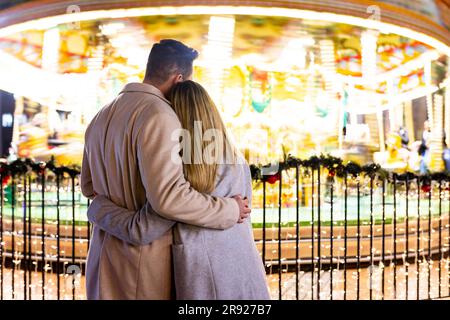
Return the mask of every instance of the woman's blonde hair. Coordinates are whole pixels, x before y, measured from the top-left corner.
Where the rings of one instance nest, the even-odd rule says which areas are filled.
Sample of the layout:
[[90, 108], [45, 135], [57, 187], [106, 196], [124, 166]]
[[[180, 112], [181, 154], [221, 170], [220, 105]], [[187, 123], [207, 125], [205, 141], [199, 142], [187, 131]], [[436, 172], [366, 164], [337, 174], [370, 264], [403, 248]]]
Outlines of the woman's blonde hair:
[[[215, 104], [205, 89], [199, 84], [193, 81], [188, 80], [176, 84], [172, 90], [169, 99], [171, 100], [172, 106], [180, 121], [186, 135], [182, 137], [182, 152], [184, 175], [194, 189], [200, 192], [207, 193], [211, 193], [215, 187], [217, 174], [218, 164], [232, 161], [233, 164], [236, 160], [236, 151], [230, 140], [220, 114]], [[214, 151], [210, 154], [204, 152], [207, 150]]]

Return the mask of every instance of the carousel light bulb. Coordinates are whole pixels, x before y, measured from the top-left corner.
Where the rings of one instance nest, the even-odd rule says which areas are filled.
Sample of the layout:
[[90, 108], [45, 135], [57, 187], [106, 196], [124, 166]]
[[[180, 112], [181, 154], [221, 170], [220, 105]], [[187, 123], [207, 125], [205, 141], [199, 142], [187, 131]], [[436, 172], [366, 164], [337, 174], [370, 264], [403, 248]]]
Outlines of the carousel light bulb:
[[443, 150], [443, 116], [443, 96], [439, 94], [435, 94], [434, 101], [433, 119], [432, 126], [432, 138], [430, 144], [430, 155], [431, 153], [430, 168], [431, 170], [437, 172], [441, 172], [445, 170], [445, 165], [442, 158]]
[[58, 72], [59, 66], [60, 39], [60, 34], [58, 28], [52, 28], [44, 32], [42, 52], [42, 68], [49, 71], [54, 72]]
[[327, 99], [331, 99], [334, 88], [335, 81], [334, 80], [336, 76], [336, 67], [335, 50], [334, 41], [328, 39], [324, 39], [319, 41], [320, 50], [322, 65], [326, 81], [325, 82], [325, 89], [329, 98]]
[[234, 17], [210, 16], [209, 27], [207, 38], [208, 42], [204, 47], [202, 56], [204, 56], [203, 62], [209, 71], [209, 86], [213, 97], [217, 101], [221, 101], [223, 89], [223, 84], [227, 69], [231, 62], [235, 25], [235, 21]]
[[100, 27], [101, 33], [107, 36], [108, 36], [116, 34], [119, 30], [123, 29], [125, 26], [123, 23], [119, 22], [111, 22], [113, 23], [109, 23], [101, 25]]
[[279, 63], [280, 67], [284, 67], [288, 68], [294, 66], [300, 69], [304, 69], [306, 66], [306, 47], [314, 44], [314, 39], [310, 37], [301, 37], [303, 38], [293, 39], [288, 42], [286, 46], [283, 50], [279, 59]]
[[105, 47], [102, 45], [98, 45], [94, 50], [92, 55], [88, 60], [88, 72], [98, 72], [102, 70], [103, 69], [104, 61], [104, 53]]
[[362, 73], [364, 78], [368, 81], [374, 80], [376, 75], [377, 61], [377, 49], [378, 31], [372, 30], [368, 30], [363, 32], [361, 36], [362, 58]]

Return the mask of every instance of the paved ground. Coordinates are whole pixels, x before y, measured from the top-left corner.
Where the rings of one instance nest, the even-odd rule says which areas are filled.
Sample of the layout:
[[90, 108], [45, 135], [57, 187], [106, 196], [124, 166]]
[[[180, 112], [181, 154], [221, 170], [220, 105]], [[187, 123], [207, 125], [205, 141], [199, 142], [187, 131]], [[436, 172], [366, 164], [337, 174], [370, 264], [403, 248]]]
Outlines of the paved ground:
[[[384, 284], [384, 299], [405, 299], [408, 292], [408, 299], [417, 299], [417, 274], [415, 264], [410, 264], [406, 272], [406, 266], [387, 266], [384, 270], [385, 275]], [[358, 270], [347, 270], [347, 291], [346, 298], [350, 300], [357, 299], [370, 299], [370, 283], [372, 282], [372, 299], [382, 299], [382, 277], [383, 269], [377, 266], [371, 269], [367, 268], [361, 269], [359, 276], [359, 298], [358, 294]], [[443, 260], [440, 265], [437, 261], [433, 261], [430, 275], [428, 275], [429, 264], [423, 263], [420, 267], [420, 279], [419, 294], [421, 299], [434, 298], [439, 298], [439, 283], [441, 288], [441, 297], [449, 297], [450, 279], [448, 265], [448, 260]], [[318, 273], [307, 272], [299, 271], [299, 300], [319, 299], [317, 293]], [[296, 299], [296, 278], [295, 273], [282, 272], [282, 299]], [[333, 299], [339, 300], [344, 299], [344, 270], [333, 270]], [[60, 280], [60, 299], [73, 299], [72, 283], [74, 277], [70, 275], [61, 275]], [[331, 280], [330, 271], [321, 271], [320, 276], [320, 299], [327, 300], [331, 298], [330, 292]], [[48, 272], [45, 276], [45, 299], [56, 299], [56, 282], [57, 278], [54, 273]], [[42, 299], [42, 274], [38, 272], [32, 272], [32, 283], [30, 287], [33, 299]], [[23, 285], [23, 270], [16, 270], [14, 277], [15, 286], [14, 299], [22, 300], [24, 296]], [[5, 270], [4, 277], [4, 299], [12, 299], [12, 270]], [[267, 276], [268, 282], [273, 300], [278, 298], [278, 287], [279, 279], [278, 272]], [[84, 282], [84, 277], [79, 275], [75, 277], [75, 299], [85, 299]], [[311, 279], [314, 279], [313, 294], [311, 294]], [[441, 276], [439, 282], [439, 266], [441, 270]], [[393, 289], [395, 280], [397, 290]], [[394, 269], [397, 275], [394, 281]], [[370, 275], [372, 269], [372, 281]], [[406, 273], [408, 277], [406, 282]], [[430, 282], [427, 281], [430, 276]]]

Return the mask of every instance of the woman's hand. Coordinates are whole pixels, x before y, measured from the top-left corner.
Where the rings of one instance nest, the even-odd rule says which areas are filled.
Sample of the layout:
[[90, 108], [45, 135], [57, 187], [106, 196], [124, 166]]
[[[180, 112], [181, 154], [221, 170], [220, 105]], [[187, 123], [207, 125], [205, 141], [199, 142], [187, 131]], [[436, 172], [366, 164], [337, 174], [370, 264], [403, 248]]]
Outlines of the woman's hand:
[[249, 217], [251, 212], [251, 210], [248, 206], [248, 201], [247, 197], [243, 198], [239, 195], [238, 195], [231, 197], [234, 199], [238, 202], [239, 209], [240, 211], [240, 215], [238, 220], [237, 223], [243, 223], [245, 219]]

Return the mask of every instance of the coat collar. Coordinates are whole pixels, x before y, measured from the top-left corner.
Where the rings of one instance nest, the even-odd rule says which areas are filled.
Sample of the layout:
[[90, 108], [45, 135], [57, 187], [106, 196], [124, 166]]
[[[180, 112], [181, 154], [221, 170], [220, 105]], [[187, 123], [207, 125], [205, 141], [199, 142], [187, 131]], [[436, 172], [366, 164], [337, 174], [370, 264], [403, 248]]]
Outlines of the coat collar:
[[129, 83], [125, 85], [125, 86], [120, 93], [131, 92], [141, 92], [148, 93], [154, 95], [158, 97], [170, 105], [171, 105], [170, 101], [165, 98], [163, 94], [159, 89], [152, 85], [146, 83], [142, 83], [134, 82], [133, 83]]

